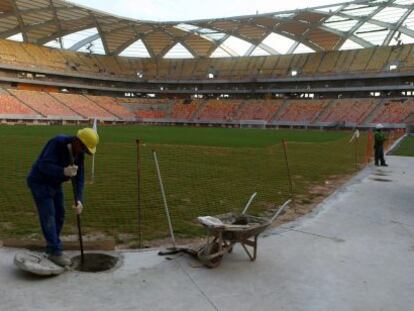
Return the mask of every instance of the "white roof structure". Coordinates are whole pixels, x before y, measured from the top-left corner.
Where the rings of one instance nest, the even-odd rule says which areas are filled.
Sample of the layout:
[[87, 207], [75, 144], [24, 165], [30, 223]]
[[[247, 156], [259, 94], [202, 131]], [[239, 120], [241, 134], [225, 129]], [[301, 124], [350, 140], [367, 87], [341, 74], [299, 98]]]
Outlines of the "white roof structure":
[[61, 0], [0, 0], [0, 38], [19, 39], [25, 42], [92, 53], [136, 57], [171, 58], [235, 57], [239, 56], [272, 55], [372, 47], [410, 43], [414, 43], [414, 0], [380, 0], [347, 2], [298, 10], [215, 19], [169, 22], [159, 22], [136, 20], [120, 17]]

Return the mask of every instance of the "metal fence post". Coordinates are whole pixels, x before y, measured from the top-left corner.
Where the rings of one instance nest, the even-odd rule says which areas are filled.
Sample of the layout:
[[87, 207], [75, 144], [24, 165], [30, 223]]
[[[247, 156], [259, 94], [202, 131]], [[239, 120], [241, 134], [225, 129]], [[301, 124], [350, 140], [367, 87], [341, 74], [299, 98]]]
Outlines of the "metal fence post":
[[287, 151], [287, 142], [284, 140], [282, 140], [282, 143], [284, 152], [285, 160], [287, 171], [288, 178], [289, 182], [289, 186], [290, 196], [293, 197], [293, 184], [291, 175], [290, 170], [288, 158]]
[[356, 136], [354, 144], [355, 148], [355, 166], [358, 171], [359, 166], [358, 161], [358, 154], [359, 138], [357, 137]]
[[137, 170], [136, 169], [137, 177], [137, 214], [138, 220], [137, 218], [138, 228], [138, 247], [140, 248], [144, 247], [142, 245], [142, 223], [141, 202], [141, 170], [140, 149], [140, 141], [138, 138], [136, 141], [136, 148], [137, 148], [136, 152]]

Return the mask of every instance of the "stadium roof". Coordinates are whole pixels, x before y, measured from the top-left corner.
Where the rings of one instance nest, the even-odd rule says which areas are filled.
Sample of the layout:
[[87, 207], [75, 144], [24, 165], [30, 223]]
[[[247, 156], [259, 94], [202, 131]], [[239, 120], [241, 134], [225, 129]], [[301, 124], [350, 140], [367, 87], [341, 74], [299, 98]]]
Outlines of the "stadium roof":
[[71, 50], [102, 54], [160, 58], [187, 58], [266, 55], [271, 55], [370, 47], [381, 45], [394, 45], [414, 42], [414, 0], [381, 0], [349, 2], [290, 11], [224, 18], [173, 22], [159, 22], [136, 20], [115, 16], [110, 14], [61, 0], [0, 0], [0, 38], [14, 38], [19, 37], [22, 41], [42, 45], [61, 47]]

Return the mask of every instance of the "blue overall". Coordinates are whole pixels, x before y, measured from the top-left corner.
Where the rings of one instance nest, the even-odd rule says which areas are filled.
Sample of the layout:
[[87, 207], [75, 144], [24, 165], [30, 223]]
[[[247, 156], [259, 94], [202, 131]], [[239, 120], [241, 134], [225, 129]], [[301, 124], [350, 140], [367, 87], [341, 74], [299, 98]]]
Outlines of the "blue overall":
[[[61, 135], [52, 139], [46, 144], [37, 160], [33, 165], [31, 170], [27, 178], [27, 183], [32, 193], [36, 205], [43, 234], [47, 244], [46, 252], [49, 254], [58, 255], [62, 255], [62, 244], [60, 239], [60, 235], [64, 222], [65, 215], [64, 202], [64, 197], [62, 189], [62, 183], [71, 180], [64, 175], [64, 168], [70, 164], [70, 157], [67, 145], [73, 143], [75, 136], [67, 136]], [[75, 163], [78, 167], [78, 173], [75, 178], [76, 186], [76, 201], [83, 201], [84, 175], [84, 155], [83, 153], [75, 158]]]

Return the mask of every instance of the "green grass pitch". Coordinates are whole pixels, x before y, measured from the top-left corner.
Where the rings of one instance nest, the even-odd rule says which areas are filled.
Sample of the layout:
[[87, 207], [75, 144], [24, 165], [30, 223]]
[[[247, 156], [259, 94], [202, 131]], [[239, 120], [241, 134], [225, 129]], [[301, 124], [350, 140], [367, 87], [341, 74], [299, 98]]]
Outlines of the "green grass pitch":
[[414, 136], [408, 136], [408, 137], [404, 139], [404, 140], [401, 144], [393, 154], [393, 155], [404, 156], [414, 156]]
[[[95, 182], [90, 182], [91, 158], [87, 160], [86, 167], [85, 210], [82, 217], [84, 231], [97, 237], [111, 235], [120, 243], [136, 239], [140, 231], [144, 240], [158, 239], [167, 236], [167, 225], [151, 151], [156, 150], [160, 164], [175, 232], [180, 237], [190, 237], [203, 232], [193, 220], [200, 215], [213, 215], [235, 210], [240, 211], [252, 193], [257, 191], [258, 195], [252, 206], [252, 213], [264, 215], [290, 196], [289, 180], [281, 140], [287, 140], [289, 165], [296, 204], [307, 204], [320, 195], [314, 189], [342, 176], [351, 174], [357, 170], [355, 159], [362, 163], [366, 144], [366, 135], [362, 135], [358, 145], [348, 143], [352, 132], [326, 131], [275, 130], [138, 126], [100, 126], [98, 130], [101, 140], [95, 160]], [[36, 212], [25, 179], [31, 165], [48, 139], [58, 134], [74, 134], [78, 128], [69, 126], [0, 126], [0, 235], [6, 237], [41, 238]], [[71, 189], [68, 182], [65, 187], [67, 212], [66, 235], [75, 234], [75, 217], [71, 208]], [[136, 138], [141, 141], [139, 164], [141, 168], [139, 195], [137, 181]], [[138, 195], [140, 199], [140, 211], [138, 211]]]

